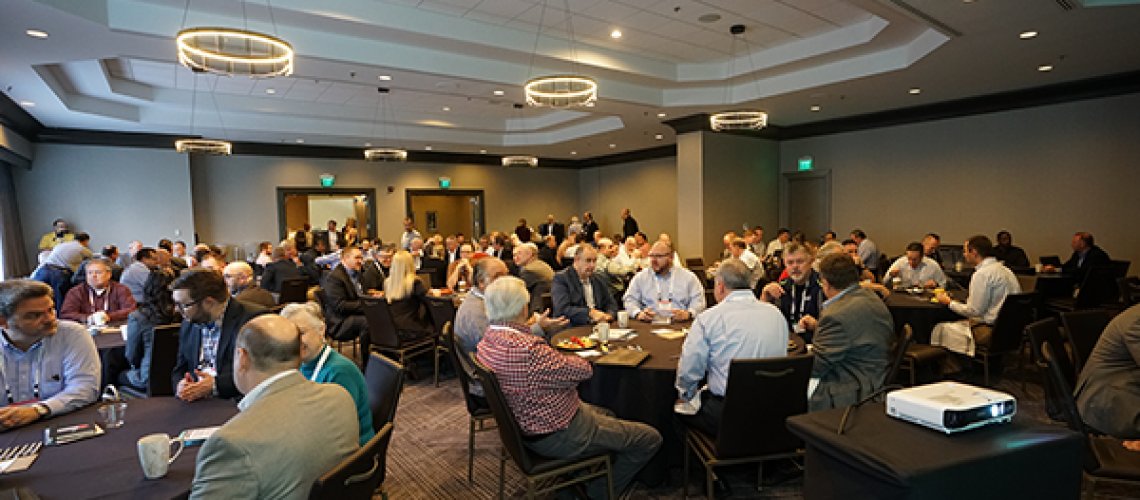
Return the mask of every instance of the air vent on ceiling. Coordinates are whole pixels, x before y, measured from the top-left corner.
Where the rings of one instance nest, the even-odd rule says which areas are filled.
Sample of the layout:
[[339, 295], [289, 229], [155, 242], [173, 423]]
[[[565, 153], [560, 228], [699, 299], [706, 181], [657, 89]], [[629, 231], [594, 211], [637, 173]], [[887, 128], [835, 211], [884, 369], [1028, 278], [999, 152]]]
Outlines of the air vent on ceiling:
[[1073, 10], [1077, 7], [1076, 3], [1072, 0], [1055, 0], [1058, 5], [1065, 11], [1069, 11]]

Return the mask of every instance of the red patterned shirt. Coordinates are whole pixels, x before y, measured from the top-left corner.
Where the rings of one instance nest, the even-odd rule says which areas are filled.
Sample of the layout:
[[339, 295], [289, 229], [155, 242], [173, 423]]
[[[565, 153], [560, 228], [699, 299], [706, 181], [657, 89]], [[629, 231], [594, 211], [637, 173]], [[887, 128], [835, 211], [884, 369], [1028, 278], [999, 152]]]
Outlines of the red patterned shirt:
[[491, 323], [478, 346], [477, 358], [496, 374], [506, 400], [525, 434], [532, 435], [546, 434], [566, 428], [576, 413], [579, 403], [576, 388], [579, 382], [592, 376], [592, 368], [586, 360], [578, 356], [567, 356], [559, 353], [542, 339], [531, 334], [529, 327], [513, 323]]

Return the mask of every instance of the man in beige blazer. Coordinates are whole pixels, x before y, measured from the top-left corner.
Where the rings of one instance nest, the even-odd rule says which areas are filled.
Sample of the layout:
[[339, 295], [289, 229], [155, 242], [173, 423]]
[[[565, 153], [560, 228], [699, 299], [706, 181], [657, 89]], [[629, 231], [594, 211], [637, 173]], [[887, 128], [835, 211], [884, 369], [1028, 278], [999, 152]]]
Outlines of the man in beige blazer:
[[206, 441], [198, 455], [191, 499], [307, 499], [313, 481], [352, 454], [359, 446], [359, 428], [353, 399], [343, 387], [335, 384], [317, 384], [306, 379], [300, 373], [300, 333], [292, 322], [277, 315], [264, 315], [249, 321], [238, 334], [233, 364], [233, 375], [237, 388], [247, 396], [237, 405], [241, 411]]

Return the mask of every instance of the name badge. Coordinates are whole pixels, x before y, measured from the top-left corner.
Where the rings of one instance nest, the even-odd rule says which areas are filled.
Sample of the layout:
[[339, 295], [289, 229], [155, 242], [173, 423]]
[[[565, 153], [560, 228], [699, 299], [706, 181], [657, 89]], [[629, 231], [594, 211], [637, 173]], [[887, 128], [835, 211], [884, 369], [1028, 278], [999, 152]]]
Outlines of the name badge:
[[671, 316], [673, 307], [671, 300], [658, 300], [657, 311], [658, 315]]

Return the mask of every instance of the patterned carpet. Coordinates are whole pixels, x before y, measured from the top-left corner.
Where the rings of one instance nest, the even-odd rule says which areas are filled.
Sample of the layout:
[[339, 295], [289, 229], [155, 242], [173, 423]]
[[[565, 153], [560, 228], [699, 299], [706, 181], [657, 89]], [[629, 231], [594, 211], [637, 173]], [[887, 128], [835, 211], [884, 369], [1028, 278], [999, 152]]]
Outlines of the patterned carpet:
[[[499, 437], [491, 424], [487, 432], [476, 433], [474, 483], [467, 483], [467, 459], [468, 416], [459, 384], [449, 368], [445, 368], [439, 389], [432, 384], [429, 362], [420, 361], [420, 380], [407, 382], [399, 403], [394, 434], [388, 454], [388, 475], [384, 486], [392, 500], [493, 499], [497, 496]], [[756, 469], [752, 465], [724, 469], [724, 476], [731, 489], [731, 499], [802, 499], [802, 479], [797, 479], [776, 487], [756, 491]], [[1037, 383], [1037, 375], [1033, 370], [1026, 373], [1027, 389], [1022, 391], [1021, 377], [1010, 370], [996, 385], [998, 389], [1015, 395], [1019, 400], [1019, 413], [1052, 425], [1045, 413], [1042, 391]], [[680, 467], [672, 470], [672, 478], [665, 484], [651, 489], [638, 482], [628, 498], [636, 500], [673, 500], [681, 498]], [[1140, 487], [1101, 484], [1095, 498], [1112, 500], [1140, 498]], [[508, 460], [506, 498], [525, 498], [525, 488], [521, 474]], [[690, 479], [690, 498], [703, 498], [703, 473], [695, 471]]]

